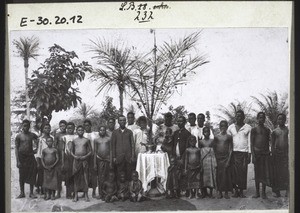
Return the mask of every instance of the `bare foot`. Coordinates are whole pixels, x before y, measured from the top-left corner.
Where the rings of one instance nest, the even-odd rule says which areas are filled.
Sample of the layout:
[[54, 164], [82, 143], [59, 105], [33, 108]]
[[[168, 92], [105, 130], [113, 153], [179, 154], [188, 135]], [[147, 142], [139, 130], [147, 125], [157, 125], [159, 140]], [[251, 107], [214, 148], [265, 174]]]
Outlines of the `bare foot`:
[[240, 198], [246, 198], [246, 196], [242, 193], [240, 193]]
[[25, 194], [23, 193], [21, 193], [17, 198], [17, 199], [24, 198], [25, 198]]
[[236, 191], [232, 197], [235, 198], [239, 197], [239, 193], [237, 192]]
[[226, 199], [230, 199], [229, 195], [227, 194], [225, 194], [224, 197]]
[[224, 196], [220, 193], [219, 195], [218, 193], [217, 199], [222, 199], [223, 197]]
[[55, 199], [57, 199], [61, 198], [61, 195], [57, 194], [55, 197]]
[[188, 198], [191, 199], [195, 198], [195, 194], [194, 196], [193, 194]]
[[30, 194], [29, 197], [33, 199], [37, 198], [37, 196], [33, 194]]
[[274, 197], [278, 197], [276, 198], [280, 197], [281, 197], [281, 196], [280, 192], [276, 192], [274, 196]]

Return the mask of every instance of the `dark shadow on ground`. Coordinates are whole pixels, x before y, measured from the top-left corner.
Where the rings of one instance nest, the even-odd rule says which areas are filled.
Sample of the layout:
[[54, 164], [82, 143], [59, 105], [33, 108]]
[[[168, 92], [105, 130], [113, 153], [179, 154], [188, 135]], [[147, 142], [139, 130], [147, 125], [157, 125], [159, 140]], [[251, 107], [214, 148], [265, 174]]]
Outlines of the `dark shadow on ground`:
[[56, 206], [58, 205], [53, 206], [52, 211], [53, 212], [69, 211], [70, 212], [77, 212], [100, 211], [165, 211], [188, 210], [196, 210], [196, 207], [192, 204], [187, 201], [179, 199], [162, 199], [160, 200], [149, 200], [137, 203], [129, 202], [131, 201], [108, 203], [103, 203], [95, 204], [83, 209], [73, 209], [67, 206]]

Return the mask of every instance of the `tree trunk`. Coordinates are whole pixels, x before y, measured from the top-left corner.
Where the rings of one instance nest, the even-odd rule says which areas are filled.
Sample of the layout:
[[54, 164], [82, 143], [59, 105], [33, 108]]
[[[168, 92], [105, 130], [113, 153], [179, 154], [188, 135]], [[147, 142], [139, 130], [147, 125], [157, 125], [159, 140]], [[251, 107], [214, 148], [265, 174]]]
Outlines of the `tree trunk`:
[[120, 87], [119, 88], [119, 95], [120, 109], [119, 110], [121, 115], [123, 115], [123, 109], [124, 111], [123, 106], [123, 99], [124, 89]]
[[154, 139], [153, 128], [153, 121], [151, 117], [149, 120], [148, 118], [149, 130], [149, 143], [154, 143]]
[[26, 108], [26, 115], [28, 120], [30, 120], [30, 105], [29, 101], [28, 88], [28, 59], [24, 59], [25, 75], [25, 92]]

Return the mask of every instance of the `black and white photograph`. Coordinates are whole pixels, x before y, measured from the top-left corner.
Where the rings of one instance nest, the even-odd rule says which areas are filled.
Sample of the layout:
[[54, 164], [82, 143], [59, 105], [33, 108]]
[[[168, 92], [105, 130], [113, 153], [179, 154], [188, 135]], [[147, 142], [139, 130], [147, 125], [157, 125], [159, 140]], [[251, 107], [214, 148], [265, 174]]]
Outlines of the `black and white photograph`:
[[157, 28], [139, 28], [55, 29], [41, 30], [13, 30], [9, 32], [10, 134], [10, 160], [11, 212], [66, 212], [157, 211], [281, 210], [287, 213], [290, 207], [290, 178], [291, 174], [290, 159], [290, 120], [292, 116], [290, 109], [291, 90], [290, 83], [290, 36], [288, 27], [231, 27]]

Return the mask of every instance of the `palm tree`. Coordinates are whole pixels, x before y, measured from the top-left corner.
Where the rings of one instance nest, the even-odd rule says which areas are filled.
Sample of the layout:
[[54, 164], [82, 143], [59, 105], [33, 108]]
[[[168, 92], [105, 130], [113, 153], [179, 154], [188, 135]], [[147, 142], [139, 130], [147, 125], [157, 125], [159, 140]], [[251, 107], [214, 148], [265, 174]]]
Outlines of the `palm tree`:
[[280, 95], [275, 91], [271, 92], [268, 92], [265, 96], [264, 94], [260, 94], [262, 98], [262, 99], [252, 96], [251, 97], [258, 106], [260, 110], [253, 110], [257, 113], [260, 111], [264, 112], [266, 115], [266, 126], [268, 126], [272, 131], [277, 125], [277, 115], [281, 113], [285, 114], [286, 116], [288, 113], [288, 94], [284, 93]]
[[94, 113], [93, 106], [90, 106], [85, 103], [83, 103], [78, 107], [77, 112], [80, 116], [82, 116], [83, 119], [86, 119], [87, 118]]
[[218, 115], [215, 115], [221, 120], [227, 120], [229, 124], [229, 125], [235, 122], [235, 117], [236, 113], [238, 110], [242, 110], [244, 112], [245, 116], [245, 122], [249, 124], [249, 125], [253, 125], [255, 123], [255, 119], [254, 118], [251, 114], [252, 109], [252, 105], [248, 103], [245, 101], [241, 102], [237, 100], [234, 101], [236, 102], [231, 102], [227, 107], [222, 105], [219, 105], [218, 111], [222, 114]]
[[182, 38], [177, 41], [164, 42], [162, 46], [156, 47], [156, 37], [155, 30], [150, 30], [150, 33], [153, 33], [153, 39], [154, 47], [150, 52], [141, 57], [137, 58], [134, 64], [133, 63], [134, 68], [127, 80], [129, 81], [130, 88], [133, 92], [129, 95], [133, 101], [135, 101], [142, 113], [148, 118], [150, 126], [150, 139], [151, 141], [152, 125], [153, 120], [162, 106], [167, 104], [167, 101], [182, 86], [186, 85], [188, 82], [188, 76], [197, 73], [199, 67], [207, 63], [206, 57], [202, 55], [193, 55], [191, 50], [195, 48], [198, 40], [200, 36], [200, 32], [196, 32]]
[[24, 62], [25, 74], [25, 86], [26, 106], [26, 113], [27, 119], [30, 119], [30, 106], [28, 92], [28, 75], [29, 59], [31, 58], [36, 59], [37, 55], [38, 56], [37, 52], [39, 48], [39, 39], [33, 36], [31, 38], [27, 37], [22, 37], [18, 40], [13, 40], [13, 44], [14, 44], [17, 50], [18, 55], [22, 58]]
[[109, 92], [113, 87], [117, 87], [118, 91], [119, 91], [120, 113], [123, 114], [124, 108], [123, 102], [126, 86], [127, 88], [128, 84], [126, 80], [128, 75], [129, 76], [133, 66], [134, 60], [131, 59], [131, 52], [129, 48], [124, 47], [118, 43], [111, 44], [104, 39], [98, 39], [95, 41], [90, 40], [91, 44], [89, 47], [91, 52], [95, 53], [95, 57], [99, 66], [99, 68], [94, 69], [90, 78], [94, 81], [101, 81], [97, 89], [98, 91], [97, 95], [106, 88], [106, 92]]

